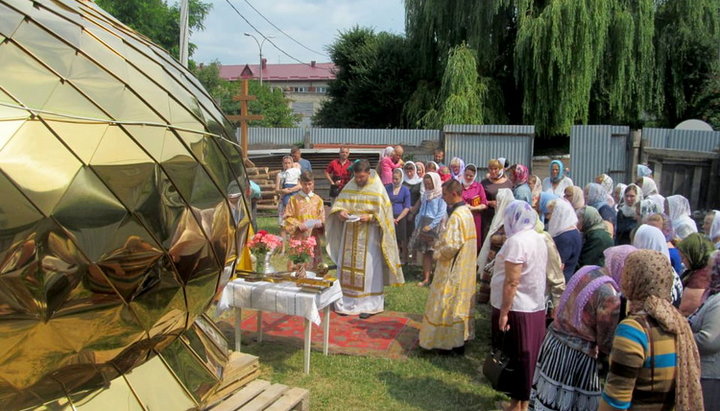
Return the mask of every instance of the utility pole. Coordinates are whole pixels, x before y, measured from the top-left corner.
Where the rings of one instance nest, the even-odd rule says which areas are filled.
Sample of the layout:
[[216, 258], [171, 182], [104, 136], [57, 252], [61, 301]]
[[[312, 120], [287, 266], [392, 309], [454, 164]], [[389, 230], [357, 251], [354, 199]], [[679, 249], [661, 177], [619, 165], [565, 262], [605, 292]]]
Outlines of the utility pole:
[[250, 33], [246, 32], [243, 34], [254, 39], [258, 47], [259, 51], [259, 58], [260, 62], [259, 71], [259, 79], [260, 85], [262, 85], [263, 79], [263, 61], [262, 48], [265, 41], [269, 39], [274, 38], [273, 36], [263, 36], [262, 41], [258, 41], [257, 37]]
[[248, 121], [257, 120], [261, 120], [265, 117], [262, 115], [253, 115], [248, 113], [248, 101], [252, 101], [256, 100], [256, 96], [249, 95], [249, 80], [246, 78], [242, 80], [242, 94], [233, 97], [233, 101], [240, 101], [241, 107], [241, 111], [240, 115], [236, 115], [228, 116], [228, 119], [232, 121], [236, 121], [240, 123], [241, 133], [241, 142], [242, 154], [244, 159], [248, 159]]
[[181, 0], [180, 9], [180, 15], [179, 28], [180, 26], [179, 51], [180, 63], [186, 68], [188, 67], [188, 63], [189, 27], [189, 0]]

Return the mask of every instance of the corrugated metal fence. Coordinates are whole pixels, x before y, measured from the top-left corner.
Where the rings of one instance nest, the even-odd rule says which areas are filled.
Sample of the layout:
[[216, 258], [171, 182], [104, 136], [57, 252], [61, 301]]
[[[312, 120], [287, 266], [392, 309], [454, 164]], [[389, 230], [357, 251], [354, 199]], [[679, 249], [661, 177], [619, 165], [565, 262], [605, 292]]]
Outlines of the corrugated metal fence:
[[720, 146], [720, 131], [709, 131], [687, 130], [656, 128], [642, 128], [642, 139], [647, 141], [648, 146], [655, 148], [677, 149], [681, 150], [710, 152], [716, 149]]
[[[487, 162], [491, 159], [504, 156], [511, 163], [519, 163], [530, 166], [532, 162], [534, 139], [534, 126], [502, 125], [449, 125], [444, 128], [446, 163], [453, 157], [463, 158], [466, 163], [474, 163], [482, 170], [487, 170]], [[484, 175], [484, 172], [478, 174]]]
[[423, 141], [438, 141], [440, 136], [440, 130], [389, 129], [345, 129], [323, 128], [268, 128], [250, 127], [249, 132], [249, 145], [264, 145], [285, 146], [304, 143], [307, 139], [308, 144], [344, 144], [367, 145], [393, 145], [398, 144], [412, 146], [421, 146]]
[[582, 187], [589, 183], [594, 182], [596, 176], [603, 173], [607, 174], [616, 182], [627, 182], [630, 177], [627, 172], [630, 167], [630, 131], [628, 126], [590, 125], [588, 126], [573, 126], [571, 130], [570, 145], [571, 176], [575, 185]]

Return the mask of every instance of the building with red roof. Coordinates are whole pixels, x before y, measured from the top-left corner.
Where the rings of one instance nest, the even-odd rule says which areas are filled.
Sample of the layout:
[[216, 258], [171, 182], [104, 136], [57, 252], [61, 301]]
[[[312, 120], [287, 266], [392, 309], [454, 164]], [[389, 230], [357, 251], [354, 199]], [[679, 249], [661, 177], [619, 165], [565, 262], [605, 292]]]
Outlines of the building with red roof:
[[[268, 64], [266, 59], [263, 59], [262, 80], [264, 84], [281, 89], [290, 101], [290, 105], [294, 112], [303, 116], [298, 126], [311, 126], [311, 117], [326, 99], [328, 82], [335, 79], [335, 65], [331, 63], [317, 63], [313, 61], [309, 64]], [[220, 65], [220, 77], [229, 81], [236, 81], [244, 78], [260, 80], [260, 64], [246, 64], [244, 65]]]

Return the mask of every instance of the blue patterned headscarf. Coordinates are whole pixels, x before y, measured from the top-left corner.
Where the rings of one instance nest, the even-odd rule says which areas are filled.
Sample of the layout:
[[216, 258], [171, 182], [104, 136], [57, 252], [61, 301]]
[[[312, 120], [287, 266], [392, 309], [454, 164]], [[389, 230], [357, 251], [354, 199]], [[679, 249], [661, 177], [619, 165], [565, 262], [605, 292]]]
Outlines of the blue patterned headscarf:
[[534, 228], [538, 217], [536, 212], [527, 202], [520, 200], [513, 200], [505, 210], [504, 217], [504, 228], [508, 238], [520, 232]]
[[[564, 176], [564, 164], [559, 160], [552, 160], [549, 166], [550, 168], [550, 176], [553, 183], [556, 183], [562, 180]], [[559, 166], [559, 172], [557, 176], [556, 177], [552, 177], [552, 168], [555, 163]]]

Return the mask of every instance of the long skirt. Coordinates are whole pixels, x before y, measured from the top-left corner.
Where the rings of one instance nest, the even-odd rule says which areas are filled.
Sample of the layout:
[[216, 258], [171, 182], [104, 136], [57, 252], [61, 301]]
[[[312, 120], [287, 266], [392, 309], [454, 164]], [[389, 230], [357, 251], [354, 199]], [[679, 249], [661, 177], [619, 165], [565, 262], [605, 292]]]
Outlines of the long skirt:
[[502, 350], [510, 359], [509, 367], [514, 369], [513, 381], [511, 390], [508, 394], [513, 400], [529, 401], [535, 367], [545, 334], [545, 311], [531, 312], [517, 312], [511, 311], [508, 316], [509, 331], [505, 333], [504, 338], [500, 331], [498, 323], [500, 311], [496, 308], [492, 309], [492, 334], [493, 346], [499, 346], [502, 342]]
[[703, 395], [704, 404], [704, 408], [706, 411], [713, 410], [717, 410], [720, 405], [720, 380], [716, 379], [709, 379], [701, 378], [701, 384]]
[[557, 333], [551, 328], [547, 334], [539, 356], [533, 382], [533, 386], [529, 408], [542, 411], [546, 410], [567, 411], [596, 410], [599, 405], [601, 390], [596, 359], [579, 350], [572, 348], [566, 343], [563, 334]]

